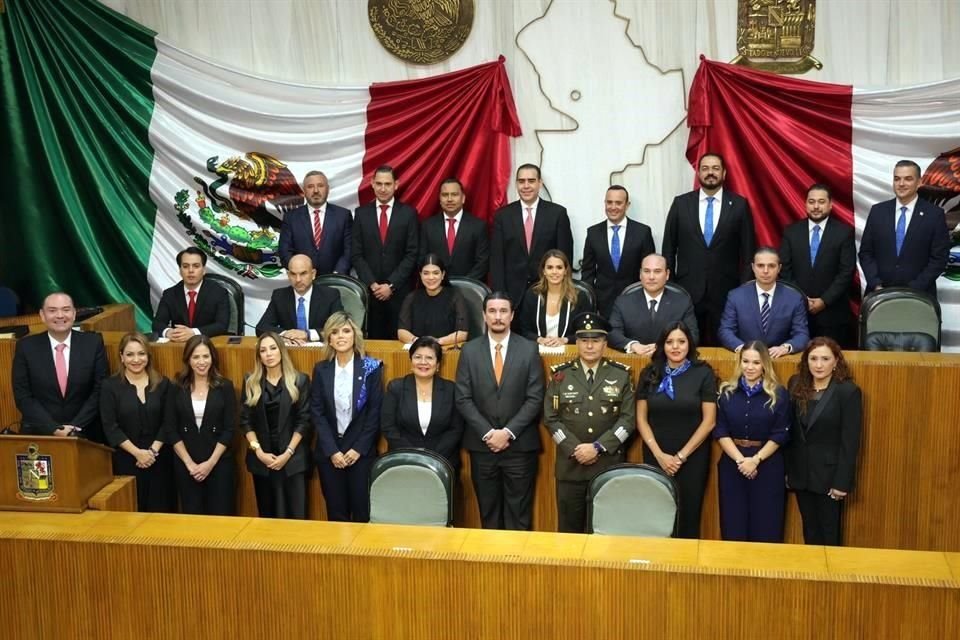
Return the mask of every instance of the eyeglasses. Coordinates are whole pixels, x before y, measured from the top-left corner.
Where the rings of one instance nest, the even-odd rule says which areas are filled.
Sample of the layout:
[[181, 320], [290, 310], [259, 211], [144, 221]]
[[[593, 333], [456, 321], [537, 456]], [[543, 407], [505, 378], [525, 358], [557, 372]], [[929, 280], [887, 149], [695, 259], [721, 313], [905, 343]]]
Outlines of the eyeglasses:
[[411, 361], [419, 363], [436, 363], [437, 361], [436, 357], [432, 355], [425, 355], [417, 354], [412, 356]]

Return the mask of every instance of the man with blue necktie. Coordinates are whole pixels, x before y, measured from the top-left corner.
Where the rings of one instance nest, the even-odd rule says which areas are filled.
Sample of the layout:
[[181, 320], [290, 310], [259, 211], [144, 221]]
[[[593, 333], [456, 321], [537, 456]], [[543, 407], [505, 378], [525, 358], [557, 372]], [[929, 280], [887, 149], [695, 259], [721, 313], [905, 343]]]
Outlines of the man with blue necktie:
[[309, 256], [299, 253], [291, 258], [287, 267], [287, 273], [291, 286], [281, 288], [273, 291], [270, 302], [263, 316], [256, 326], [257, 336], [272, 330], [282, 336], [289, 345], [300, 345], [321, 340], [322, 328], [331, 314], [343, 310], [339, 292], [334, 288], [314, 283], [316, 272]]
[[950, 247], [950, 238], [943, 209], [917, 196], [922, 173], [918, 164], [909, 160], [900, 160], [895, 164], [893, 180], [894, 199], [876, 204], [870, 209], [861, 240], [859, 259], [866, 281], [866, 291], [896, 286], [909, 288], [928, 293], [936, 300], [936, 279], [945, 271]]

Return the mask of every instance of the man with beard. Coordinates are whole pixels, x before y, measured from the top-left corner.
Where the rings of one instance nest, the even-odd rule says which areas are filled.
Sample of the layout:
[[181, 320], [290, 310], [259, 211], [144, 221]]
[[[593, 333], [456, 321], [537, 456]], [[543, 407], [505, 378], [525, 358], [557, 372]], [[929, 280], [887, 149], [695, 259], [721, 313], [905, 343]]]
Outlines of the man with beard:
[[286, 268], [294, 255], [306, 254], [319, 274], [337, 273], [348, 274], [351, 266], [351, 234], [352, 218], [348, 210], [328, 202], [329, 184], [324, 173], [313, 170], [305, 175], [302, 186], [306, 203], [294, 209], [285, 215], [282, 222], [279, 241], [279, 252], [282, 264]]
[[699, 159], [697, 172], [700, 189], [677, 196], [671, 205], [664, 228], [663, 253], [674, 281], [686, 289], [693, 300], [702, 346], [717, 346], [720, 322], [728, 292], [751, 278], [750, 267], [755, 245], [753, 221], [749, 205], [743, 197], [723, 188], [726, 172], [724, 160], [718, 153], [706, 153]]

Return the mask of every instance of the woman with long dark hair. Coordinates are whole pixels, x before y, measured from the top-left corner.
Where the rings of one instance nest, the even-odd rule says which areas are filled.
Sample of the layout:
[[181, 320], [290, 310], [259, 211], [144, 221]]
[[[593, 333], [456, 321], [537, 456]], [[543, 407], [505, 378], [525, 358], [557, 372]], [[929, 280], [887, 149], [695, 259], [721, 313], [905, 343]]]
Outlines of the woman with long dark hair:
[[424, 256], [419, 273], [421, 286], [407, 295], [402, 304], [399, 315], [397, 338], [406, 344], [411, 344], [420, 336], [431, 336], [437, 339], [442, 346], [449, 346], [463, 343], [468, 339], [467, 327], [468, 327], [466, 304], [459, 292], [449, 283], [443, 259], [436, 254], [430, 253]]

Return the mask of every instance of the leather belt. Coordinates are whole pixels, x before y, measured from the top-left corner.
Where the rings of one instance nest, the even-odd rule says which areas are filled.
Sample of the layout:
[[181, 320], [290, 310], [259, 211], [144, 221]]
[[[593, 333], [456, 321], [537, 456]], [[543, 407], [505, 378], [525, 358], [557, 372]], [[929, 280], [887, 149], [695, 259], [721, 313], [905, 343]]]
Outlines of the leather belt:
[[756, 440], [736, 439], [734, 437], [733, 442], [734, 444], [741, 447], [761, 447], [764, 443], [761, 441]]

